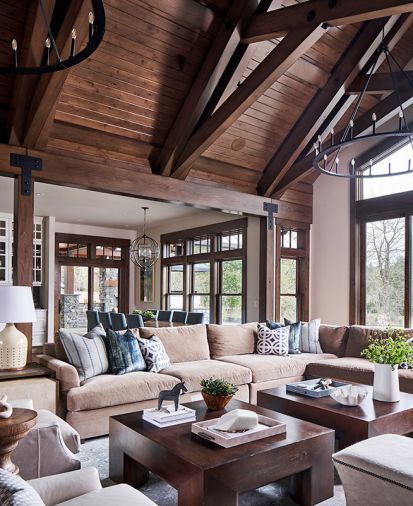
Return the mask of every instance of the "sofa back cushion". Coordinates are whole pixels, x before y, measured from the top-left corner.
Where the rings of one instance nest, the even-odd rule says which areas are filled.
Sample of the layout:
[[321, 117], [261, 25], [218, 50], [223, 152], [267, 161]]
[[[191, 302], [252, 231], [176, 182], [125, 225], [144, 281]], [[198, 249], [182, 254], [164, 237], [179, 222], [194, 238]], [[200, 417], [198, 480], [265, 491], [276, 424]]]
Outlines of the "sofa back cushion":
[[155, 335], [159, 337], [163, 344], [166, 352], [171, 362], [176, 363], [201, 360], [209, 360], [210, 355], [208, 343], [206, 326], [202, 324], [197, 325], [192, 325], [177, 327], [154, 328], [144, 327], [139, 329], [140, 337], [148, 339]]
[[345, 326], [323, 325], [322, 323], [319, 330], [319, 341], [322, 349], [324, 353], [330, 353], [342, 357], [345, 355], [349, 332], [349, 327]]
[[217, 358], [227, 356], [250, 354], [256, 352], [257, 330], [257, 322], [238, 325], [225, 325], [209, 324], [207, 329], [211, 358]]
[[[361, 351], [368, 346], [369, 342], [369, 338], [378, 338], [383, 337], [383, 333], [387, 333], [387, 329], [382, 327], [364, 326], [359, 326], [355, 325], [350, 327], [348, 339], [345, 354], [344, 356], [361, 358]], [[403, 329], [406, 333], [407, 337], [413, 337], [413, 329]]]

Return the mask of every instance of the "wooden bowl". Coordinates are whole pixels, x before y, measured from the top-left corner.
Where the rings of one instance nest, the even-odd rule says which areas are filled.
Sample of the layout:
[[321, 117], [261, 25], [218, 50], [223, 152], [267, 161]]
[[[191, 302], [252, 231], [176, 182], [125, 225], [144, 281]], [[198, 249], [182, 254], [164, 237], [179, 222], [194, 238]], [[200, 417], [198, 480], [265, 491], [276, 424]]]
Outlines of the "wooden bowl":
[[227, 404], [228, 404], [232, 397], [232, 395], [222, 396], [213, 396], [202, 390], [201, 392], [208, 409], [213, 410], [223, 410]]

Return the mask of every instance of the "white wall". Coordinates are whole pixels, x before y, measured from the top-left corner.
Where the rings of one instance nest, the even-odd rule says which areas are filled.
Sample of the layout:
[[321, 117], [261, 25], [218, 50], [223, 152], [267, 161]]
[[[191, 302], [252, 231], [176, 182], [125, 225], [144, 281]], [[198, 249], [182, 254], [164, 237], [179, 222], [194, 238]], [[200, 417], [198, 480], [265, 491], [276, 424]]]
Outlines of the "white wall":
[[310, 270], [310, 314], [312, 318], [320, 317], [323, 323], [332, 324], [349, 324], [350, 234], [349, 195], [349, 181], [322, 174], [314, 184], [313, 213], [313, 223], [311, 231]]
[[[259, 218], [252, 218], [248, 218], [247, 247], [247, 321], [257, 321], [259, 310], [259, 252], [260, 222]], [[202, 214], [178, 220], [173, 226], [169, 223], [162, 227], [154, 228], [148, 227], [148, 234], [160, 243], [160, 236], [163, 234], [233, 220], [239, 217], [231, 214], [213, 212]], [[136, 292], [135, 299], [137, 308], [144, 309], [157, 308], [161, 306], [161, 296], [160, 277], [161, 273], [160, 262], [155, 263], [155, 301], [148, 303], [140, 302], [140, 290], [139, 273], [136, 268], [136, 282], [135, 280]], [[138, 233], [142, 233], [141, 229]]]

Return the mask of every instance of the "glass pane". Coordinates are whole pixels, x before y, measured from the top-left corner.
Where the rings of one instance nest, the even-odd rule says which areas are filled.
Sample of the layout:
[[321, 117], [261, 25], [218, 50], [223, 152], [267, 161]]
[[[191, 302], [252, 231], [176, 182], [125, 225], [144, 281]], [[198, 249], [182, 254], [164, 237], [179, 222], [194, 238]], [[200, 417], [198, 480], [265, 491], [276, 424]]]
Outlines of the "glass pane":
[[78, 257], [81, 258], [87, 258], [88, 256], [87, 246], [85, 245], [78, 245]]
[[389, 325], [404, 326], [404, 291], [405, 269], [405, 218], [403, 218], [366, 223], [366, 325]]
[[291, 243], [290, 247], [293, 248], [297, 248], [298, 246], [298, 232], [296, 231], [291, 231]]
[[227, 294], [235, 293], [242, 294], [242, 260], [229, 260], [222, 262], [222, 293], [229, 293]]
[[78, 251], [77, 244], [68, 244], [67, 247], [68, 256], [71, 257], [77, 257], [78, 255]]
[[0, 236], [3, 236], [3, 238], [6, 234], [6, 221], [4, 220], [0, 220]]
[[290, 231], [288, 230], [282, 230], [281, 233], [281, 247], [286, 248], [290, 248], [291, 241], [290, 240]]
[[280, 263], [280, 294], [296, 294], [297, 280], [297, 260], [291, 259], [281, 258]]
[[183, 292], [183, 265], [173, 265], [175, 266], [170, 266], [170, 292]]
[[295, 296], [280, 296], [280, 313], [281, 321], [286, 318], [296, 323], [297, 319], [297, 300]]
[[210, 250], [210, 239], [208, 238], [203, 238], [200, 243], [201, 247], [201, 253], [208, 253]]
[[174, 310], [183, 310], [183, 295], [170, 295], [169, 298], [169, 309]]
[[68, 256], [68, 247], [67, 243], [59, 243], [59, 256]]
[[243, 246], [243, 235], [241, 231], [239, 234], [239, 248], [242, 248]]
[[77, 266], [61, 266], [61, 273], [60, 298], [60, 327], [74, 329], [80, 332], [86, 331], [87, 327], [86, 311], [88, 307], [88, 268]]
[[210, 293], [210, 263], [199, 263], [193, 265], [193, 277], [194, 275], [193, 283], [193, 287], [194, 293]]
[[242, 296], [227, 296], [223, 295], [221, 298], [221, 320], [222, 324], [238, 324], [242, 323]]
[[104, 253], [104, 249], [103, 246], [97, 245], [96, 248], [95, 252], [96, 258], [102, 258]]
[[194, 295], [192, 298], [192, 311], [195, 312], [204, 313], [204, 323], [209, 323], [209, 314], [210, 300], [210, 296], [208, 295]]
[[201, 245], [200, 241], [196, 240], [194, 240], [193, 243], [193, 254], [197, 254], [201, 253]]
[[93, 268], [93, 309], [100, 311], [112, 311], [117, 312], [119, 303], [119, 270], [115, 268], [100, 267], [100, 268]]
[[230, 240], [230, 239], [229, 235], [223, 235], [221, 238], [221, 249], [222, 251], [229, 250]]
[[122, 251], [120, 247], [117, 247], [113, 249], [113, 259], [116, 260], [121, 260], [121, 253]]
[[111, 260], [112, 258], [113, 252], [112, 247], [108, 246], [105, 246], [103, 249], [103, 255], [105, 259]]

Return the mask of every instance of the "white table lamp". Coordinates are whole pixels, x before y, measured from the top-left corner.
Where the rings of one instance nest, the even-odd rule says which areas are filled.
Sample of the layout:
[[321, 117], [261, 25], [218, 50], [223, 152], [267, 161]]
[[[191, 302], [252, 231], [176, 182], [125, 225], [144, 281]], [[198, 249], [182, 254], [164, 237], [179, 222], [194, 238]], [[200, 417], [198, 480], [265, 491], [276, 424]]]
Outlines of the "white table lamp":
[[0, 333], [0, 370], [16, 370], [24, 368], [26, 364], [28, 343], [26, 336], [15, 327], [14, 323], [25, 323], [36, 322], [36, 316], [31, 288], [24, 286], [0, 286], [0, 323], [6, 323], [5, 327]]

